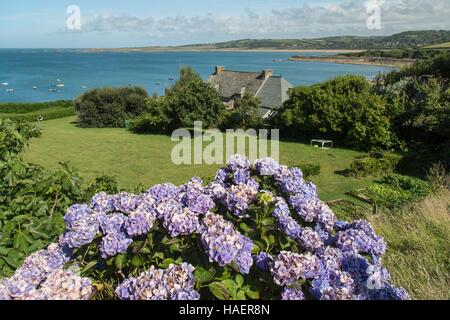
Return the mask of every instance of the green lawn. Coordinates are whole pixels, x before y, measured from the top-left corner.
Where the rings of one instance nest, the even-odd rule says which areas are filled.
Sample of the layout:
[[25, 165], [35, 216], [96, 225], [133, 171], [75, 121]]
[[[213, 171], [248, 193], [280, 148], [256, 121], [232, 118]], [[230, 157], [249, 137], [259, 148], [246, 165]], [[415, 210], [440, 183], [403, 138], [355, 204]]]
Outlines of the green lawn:
[[[75, 117], [67, 117], [40, 123], [43, 133], [41, 137], [33, 140], [25, 155], [27, 161], [39, 164], [48, 169], [54, 169], [58, 166], [58, 162], [68, 160], [78, 169], [86, 180], [90, 180], [97, 176], [104, 174], [116, 176], [122, 188], [130, 189], [140, 184], [145, 187], [149, 187], [155, 184], [169, 181], [176, 184], [184, 183], [192, 176], [208, 177], [213, 175], [220, 166], [192, 165], [175, 166], [171, 160], [171, 151], [176, 142], [172, 142], [168, 136], [154, 135], [140, 135], [132, 133], [124, 129], [85, 129], [77, 127], [74, 123]], [[346, 169], [354, 158], [361, 154], [354, 151], [340, 149], [326, 150], [314, 149], [308, 145], [288, 142], [280, 142], [280, 158], [282, 163], [292, 165], [302, 162], [313, 162], [321, 164], [321, 175], [313, 179], [318, 187], [321, 198], [326, 201], [344, 197], [346, 192], [352, 189], [365, 187], [372, 182], [372, 178], [362, 179], [346, 178], [334, 172]]]

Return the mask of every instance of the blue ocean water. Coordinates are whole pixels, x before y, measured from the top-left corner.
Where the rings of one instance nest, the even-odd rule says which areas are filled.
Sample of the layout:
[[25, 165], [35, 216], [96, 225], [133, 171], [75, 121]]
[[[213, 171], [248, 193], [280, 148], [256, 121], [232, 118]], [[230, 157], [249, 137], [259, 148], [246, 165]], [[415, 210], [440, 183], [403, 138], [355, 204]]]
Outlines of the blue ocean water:
[[[289, 52], [143, 52], [127, 53], [107, 52], [91, 53], [78, 50], [67, 50], [1, 49], [0, 54], [0, 102], [21, 102], [46, 101], [75, 98], [90, 88], [105, 86], [126, 86], [132, 84], [143, 86], [148, 90], [149, 94], [156, 92], [160, 95], [164, 94], [164, 88], [170, 86], [178, 76], [179, 69], [183, 66], [192, 66], [205, 79], [214, 72], [215, 66], [221, 65], [230, 70], [255, 71], [260, 71], [264, 69], [272, 69], [275, 75], [281, 75], [295, 85], [308, 85], [323, 81], [342, 74], [358, 74], [370, 78], [391, 69], [379, 67], [310, 62], [287, 61], [277, 62], [273, 60], [285, 60], [294, 54]], [[303, 55], [317, 55], [320, 53], [306, 53]]]

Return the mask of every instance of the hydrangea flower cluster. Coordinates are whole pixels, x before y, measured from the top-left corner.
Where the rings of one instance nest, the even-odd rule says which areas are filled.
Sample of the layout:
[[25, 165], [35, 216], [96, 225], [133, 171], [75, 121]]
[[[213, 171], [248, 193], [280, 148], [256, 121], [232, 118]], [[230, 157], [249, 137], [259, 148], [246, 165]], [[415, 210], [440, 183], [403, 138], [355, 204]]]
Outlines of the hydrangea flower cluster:
[[209, 257], [211, 262], [217, 262], [220, 266], [224, 266], [233, 262], [235, 262], [241, 272], [245, 274], [249, 273], [250, 268], [254, 262], [251, 254], [253, 247], [253, 242], [248, 238], [244, 236], [235, 229], [232, 223], [226, 221], [222, 216], [212, 213], [208, 213], [203, 219], [200, 229], [201, 240]]
[[70, 259], [67, 248], [62, 247], [57, 244], [50, 244], [47, 249], [41, 250], [29, 256], [22, 265], [11, 278], [4, 279], [0, 283], [0, 300], [69, 300], [73, 299], [77, 300], [88, 299], [93, 295], [93, 289], [91, 285], [91, 280], [77, 276], [71, 271], [64, 271], [63, 267]]
[[200, 296], [198, 292], [194, 290], [195, 283], [193, 273], [194, 267], [184, 262], [181, 266], [171, 265], [165, 270], [157, 269], [153, 266], [148, 270], [136, 278], [127, 278], [122, 284], [117, 287], [116, 292], [117, 296], [122, 300], [199, 300]]
[[[258, 270], [270, 274], [275, 285], [282, 287], [282, 300], [300, 300], [311, 297], [318, 299], [409, 299], [405, 290], [392, 286], [389, 273], [382, 265], [382, 258], [386, 250], [386, 244], [382, 238], [376, 235], [372, 226], [366, 221], [346, 222], [337, 220], [331, 209], [319, 199], [314, 185], [304, 180], [301, 170], [280, 165], [272, 159], [257, 160], [253, 167], [246, 157], [236, 155], [231, 158], [227, 166], [217, 172], [214, 181], [205, 186], [201, 179], [195, 177], [180, 187], [167, 183], [154, 186], [139, 196], [123, 192], [116, 195], [100, 193], [93, 197], [90, 204], [77, 204], [69, 208], [64, 218], [66, 229], [59, 242], [29, 256], [12, 277], [0, 281], [0, 299], [86, 299], [95, 294], [90, 281], [64, 269], [74, 250], [93, 243], [99, 243], [98, 248], [102, 258], [106, 259], [127, 251], [135, 238], [147, 235], [155, 227], [157, 220], [172, 238], [197, 234], [210, 261], [221, 266], [231, 265], [243, 275]], [[116, 289], [117, 296], [124, 300], [150, 300], [161, 299], [194, 300], [201, 298], [194, 289], [193, 266], [185, 263], [180, 266], [172, 265], [166, 270], [151, 268], [139, 276], [126, 279]], [[290, 251], [273, 252], [271, 247], [252, 256], [255, 246], [252, 240], [239, 232], [234, 225], [217, 212], [226, 209], [237, 219], [248, 218], [249, 209], [254, 207], [273, 208], [272, 215], [276, 221], [276, 228], [298, 244]], [[274, 184], [270, 190], [261, 190], [257, 180], [263, 183], [270, 181]], [[261, 181], [257, 176], [266, 176]]]

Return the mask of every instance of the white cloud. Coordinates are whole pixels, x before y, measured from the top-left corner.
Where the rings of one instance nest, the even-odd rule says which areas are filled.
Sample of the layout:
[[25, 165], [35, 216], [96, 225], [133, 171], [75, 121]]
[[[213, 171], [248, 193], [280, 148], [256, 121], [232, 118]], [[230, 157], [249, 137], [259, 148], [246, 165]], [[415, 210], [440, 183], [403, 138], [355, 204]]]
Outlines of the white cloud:
[[[363, 35], [369, 35], [373, 32], [366, 28], [367, 15], [366, 10], [366, 1], [354, 0], [347, 0], [341, 3], [314, 5], [305, 4], [298, 7], [279, 9], [274, 9], [268, 13], [255, 12], [248, 9], [239, 14], [226, 16], [218, 14], [192, 15], [179, 15], [160, 17], [140, 17], [125, 15], [102, 14], [85, 18], [80, 32], [90, 33], [121, 32], [138, 34], [158, 38], [165, 38], [214, 39], [254, 37], [255, 38], [268, 37], [311, 37], [348, 34]], [[407, 30], [430, 29], [450, 29], [450, 9], [449, 0], [385, 0], [381, 7], [382, 29], [377, 34], [390, 34]]]

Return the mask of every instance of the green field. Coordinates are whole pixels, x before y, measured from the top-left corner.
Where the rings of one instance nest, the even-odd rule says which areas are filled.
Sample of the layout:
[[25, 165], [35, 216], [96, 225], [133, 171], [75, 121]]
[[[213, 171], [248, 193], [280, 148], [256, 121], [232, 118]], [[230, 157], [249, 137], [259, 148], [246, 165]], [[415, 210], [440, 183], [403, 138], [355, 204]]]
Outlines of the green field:
[[[33, 140], [25, 155], [27, 161], [39, 164], [48, 169], [54, 169], [58, 166], [58, 162], [69, 160], [80, 172], [86, 180], [90, 180], [100, 175], [105, 174], [117, 177], [121, 188], [130, 189], [140, 184], [144, 187], [149, 187], [157, 183], [170, 182], [177, 184], [184, 183], [193, 176], [208, 177], [213, 175], [220, 166], [196, 165], [175, 166], [171, 160], [171, 151], [176, 142], [172, 142], [170, 137], [161, 135], [138, 135], [123, 129], [84, 129], [76, 126], [74, 116], [41, 122], [42, 137]], [[326, 201], [345, 197], [345, 192], [358, 188], [363, 188], [372, 182], [371, 178], [362, 179], [348, 178], [336, 173], [347, 168], [354, 159], [361, 154], [354, 151], [340, 149], [326, 150], [315, 149], [305, 144], [286, 142], [280, 142], [280, 159], [283, 164], [294, 165], [306, 162], [320, 163], [321, 167], [321, 175], [313, 178], [318, 187], [321, 198]]]

